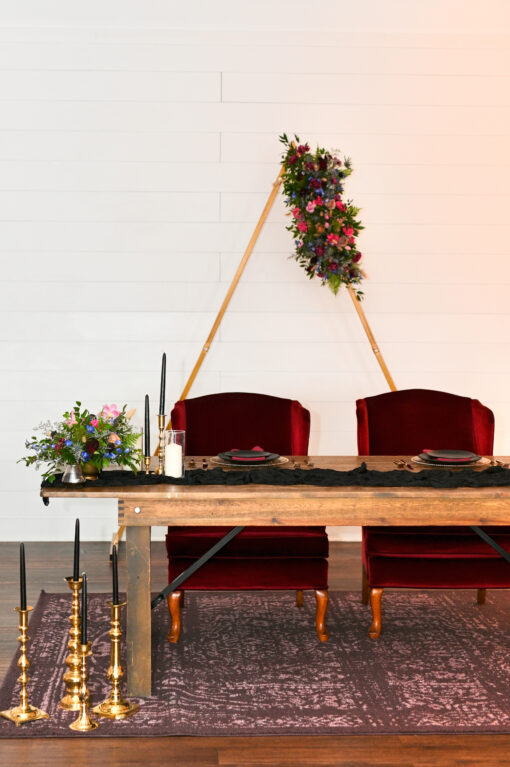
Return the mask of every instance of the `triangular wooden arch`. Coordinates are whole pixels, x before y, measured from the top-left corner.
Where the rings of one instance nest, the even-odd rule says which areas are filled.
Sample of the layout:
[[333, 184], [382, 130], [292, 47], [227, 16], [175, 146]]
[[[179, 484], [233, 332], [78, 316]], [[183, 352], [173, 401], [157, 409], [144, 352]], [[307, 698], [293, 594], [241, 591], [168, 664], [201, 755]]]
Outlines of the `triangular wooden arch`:
[[[278, 192], [282, 182], [284, 170], [284, 166], [282, 165], [269, 196], [247, 246], [237, 270], [209, 334], [192, 371], [186, 383], [179, 399], [185, 400], [192, 386], [212, 343], [235, 290], [239, 282]], [[370, 344], [385, 378], [391, 390], [395, 392], [396, 386], [377, 344], [368, 322], [361, 303], [358, 299], [353, 288], [349, 285], [347, 289], [354, 305]], [[171, 422], [169, 418], [166, 429], [171, 429]]]

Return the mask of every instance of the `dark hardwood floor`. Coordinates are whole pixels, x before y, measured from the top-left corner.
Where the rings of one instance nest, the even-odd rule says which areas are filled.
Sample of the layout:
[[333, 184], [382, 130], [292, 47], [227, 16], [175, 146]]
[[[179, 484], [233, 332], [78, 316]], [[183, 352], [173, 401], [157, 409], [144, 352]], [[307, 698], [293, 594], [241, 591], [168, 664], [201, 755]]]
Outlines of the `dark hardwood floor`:
[[[113, 767], [142, 765], [149, 767], [166, 764], [178, 767], [201, 767], [246, 765], [250, 767], [373, 767], [483, 767], [510, 766], [510, 736], [349, 736], [222, 738], [191, 738], [185, 737], [88, 740], [84, 737], [76, 740], [42, 739], [18, 740], [0, 739], [0, 764], [9, 767], [36, 764], [40, 767], [90, 767], [103, 763]], [[64, 591], [63, 576], [68, 575], [72, 558], [72, 543], [27, 543], [28, 604], [34, 604], [41, 588], [50, 591]], [[4, 676], [8, 664], [17, 646], [17, 617], [12, 608], [18, 603], [18, 545], [4, 542], [0, 548], [0, 679]], [[329, 583], [332, 590], [358, 590], [360, 585], [360, 544], [334, 542], [331, 546]], [[88, 572], [90, 591], [110, 591], [111, 578], [107, 543], [84, 543], [81, 548], [82, 568]], [[166, 582], [166, 558], [163, 542], [152, 546], [153, 572], [153, 590], [159, 590]], [[119, 578], [124, 582], [122, 548]]]

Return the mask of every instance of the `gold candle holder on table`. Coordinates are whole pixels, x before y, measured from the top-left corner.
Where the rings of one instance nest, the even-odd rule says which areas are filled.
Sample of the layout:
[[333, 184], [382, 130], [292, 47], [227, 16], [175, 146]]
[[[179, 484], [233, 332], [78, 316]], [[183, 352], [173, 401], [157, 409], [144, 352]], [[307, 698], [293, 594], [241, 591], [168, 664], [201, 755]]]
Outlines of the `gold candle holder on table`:
[[1, 716], [13, 722], [18, 726], [26, 722], [35, 721], [41, 719], [49, 719], [48, 713], [28, 703], [27, 684], [29, 680], [28, 671], [30, 664], [26, 652], [26, 646], [29, 640], [27, 633], [28, 627], [28, 613], [34, 608], [27, 606], [25, 610], [20, 607], [14, 608], [19, 614], [19, 627], [20, 635], [17, 637], [20, 644], [20, 657], [17, 664], [21, 670], [21, 674], [18, 680], [21, 686], [20, 693], [20, 705], [4, 711], [0, 712]]
[[90, 699], [89, 690], [87, 684], [88, 677], [87, 670], [87, 658], [91, 653], [91, 643], [79, 644], [80, 658], [80, 678], [79, 701], [79, 715], [77, 719], [69, 725], [69, 728], [76, 731], [85, 732], [92, 730], [98, 727], [98, 723], [90, 717], [89, 711], [90, 707]]
[[111, 648], [110, 665], [107, 672], [107, 678], [112, 686], [109, 696], [99, 705], [95, 706], [93, 710], [95, 714], [112, 719], [124, 719], [139, 711], [139, 706], [132, 702], [123, 698], [120, 689], [120, 683], [124, 675], [120, 659], [120, 641], [122, 636], [122, 632], [120, 624], [120, 619], [121, 609], [128, 603], [122, 602], [115, 604], [110, 600], [108, 603], [111, 609], [111, 628], [109, 634], [111, 638]]
[[163, 414], [158, 414], [158, 426], [159, 432], [158, 451], [158, 455], [159, 463], [155, 473], [159, 475], [164, 475], [165, 471], [165, 426], [166, 416]]
[[70, 638], [68, 644], [69, 654], [64, 662], [68, 668], [63, 677], [66, 687], [66, 693], [59, 703], [60, 707], [65, 710], [78, 711], [80, 706], [79, 693], [80, 689], [81, 677], [80, 671], [81, 665], [80, 641], [81, 633], [81, 623], [79, 601], [79, 593], [82, 587], [83, 580], [80, 576], [76, 581], [71, 577], [67, 577], [65, 580], [72, 592], [72, 607], [69, 619], [71, 626], [69, 630], [69, 634]]
[[151, 460], [151, 456], [146, 456], [144, 457], [145, 469], [145, 474], [148, 475], [150, 474], [150, 468]]

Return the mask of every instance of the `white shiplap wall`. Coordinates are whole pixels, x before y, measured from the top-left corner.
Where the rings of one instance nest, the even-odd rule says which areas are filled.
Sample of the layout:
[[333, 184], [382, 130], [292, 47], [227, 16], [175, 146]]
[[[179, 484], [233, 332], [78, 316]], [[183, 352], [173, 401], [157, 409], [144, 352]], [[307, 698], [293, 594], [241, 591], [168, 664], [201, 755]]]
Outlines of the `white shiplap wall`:
[[[355, 169], [347, 192], [363, 209], [367, 315], [399, 388], [423, 386], [476, 396], [494, 409], [497, 419], [496, 451], [510, 453], [509, 257], [510, 151], [510, 5], [504, 0], [459, 0], [334, 2], [320, 6], [301, 0], [257, 3], [197, 0], [188, 6], [161, 0], [92, 0], [88, 3], [21, 1], [0, 6], [0, 256], [1, 260], [0, 385], [0, 539], [70, 539], [77, 512], [87, 539], [109, 538], [116, 514], [112, 503], [54, 502], [45, 510], [37, 496], [38, 476], [14, 463], [33, 424], [57, 415], [77, 397], [95, 409], [107, 401], [140, 406], [147, 390], [156, 404], [160, 355], [165, 349], [168, 359], [168, 401], [177, 398], [210, 327], [279, 168], [278, 134], [286, 131], [352, 155]], [[253, 390], [299, 398], [312, 412], [311, 452], [324, 454], [356, 452], [354, 399], [387, 389], [349, 300], [307, 281], [293, 260], [281, 200], [275, 206], [192, 393], [233, 390]]]

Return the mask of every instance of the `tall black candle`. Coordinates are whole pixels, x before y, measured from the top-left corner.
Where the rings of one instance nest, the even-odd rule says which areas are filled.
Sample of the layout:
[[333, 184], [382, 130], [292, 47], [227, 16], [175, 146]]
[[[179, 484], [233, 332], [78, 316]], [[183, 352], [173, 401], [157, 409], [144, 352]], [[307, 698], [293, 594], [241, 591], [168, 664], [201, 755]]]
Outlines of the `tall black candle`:
[[149, 405], [149, 396], [145, 394], [145, 428], [144, 432], [145, 444], [145, 456], [150, 456], [150, 428]]
[[79, 519], [76, 519], [75, 524], [74, 552], [73, 573], [73, 581], [78, 581], [79, 577], [79, 560], [80, 538], [80, 524]]
[[113, 604], [116, 605], [119, 603], [118, 586], [118, 566], [117, 551], [117, 547], [118, 546], [114, 545], [112, 551], [112, 564], [113, 586]]
[[81, 627], [81, 645], [87, 644], [87, 577], [84, 571], [82, 574], [83, 583], [82, 584], [82, 604]]
[[163, 415], [165, 411], [165, 401], [166, 379], [166, 353], [163, 353], [162, 357], [161, 374], [160, 393], [160, 397], [159, 414]]
[[24, 543], [20, 543], [20, 609], [25, 611], [27, 607], [26, 590], [26, 583], [25, 560], [25, 554]]

